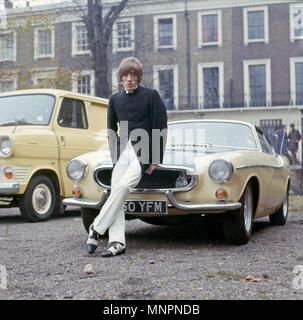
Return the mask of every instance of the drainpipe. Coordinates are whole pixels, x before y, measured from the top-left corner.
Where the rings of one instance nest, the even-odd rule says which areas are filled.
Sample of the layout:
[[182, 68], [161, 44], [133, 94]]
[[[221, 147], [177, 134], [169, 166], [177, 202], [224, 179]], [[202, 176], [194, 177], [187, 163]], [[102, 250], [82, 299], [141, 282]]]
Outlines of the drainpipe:
[[187, 75], [187, 105], [190, 106], [191, 106], [191, 65], [190, 46], [190, 22], [188, 10], [188, 2], [189, 1], [185, 0], [185, 11], [184, 13], [186, 25], [186, 65], [187, 71], [186, 69]]

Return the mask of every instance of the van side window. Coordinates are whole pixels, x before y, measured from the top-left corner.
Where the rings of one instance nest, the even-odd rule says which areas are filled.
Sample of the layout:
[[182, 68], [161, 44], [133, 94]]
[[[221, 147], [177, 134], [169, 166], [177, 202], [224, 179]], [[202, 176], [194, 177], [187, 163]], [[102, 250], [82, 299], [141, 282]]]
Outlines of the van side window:
[[63, 127], [75, 128], [86, 129], [88, 128], [88, 124], [87, 119], [85, 107], [83, 101], [69, 98], [64, 98], [61, 105], [60, 111], [58, 117], [58, 124]]

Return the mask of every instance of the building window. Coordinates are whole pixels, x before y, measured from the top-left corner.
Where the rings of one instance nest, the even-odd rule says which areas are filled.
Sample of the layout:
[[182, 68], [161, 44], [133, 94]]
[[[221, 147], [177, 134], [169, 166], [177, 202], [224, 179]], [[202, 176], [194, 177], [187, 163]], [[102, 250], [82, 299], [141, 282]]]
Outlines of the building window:
[[214, 10], [216, 11], [198, 12], [198, 46], [200, 47], [204, 46], [213, 45], [222, 46], [222, 27], [221, 10]]
[[53, 58], [54, 56], [55, 49], [54, 47], [55, 43], [54, 32], [54, 28], [49, 28], [43, 29], [39, 28], [35, 30], [35, 59], [40, 58]]
[[74, 56], [80, 54], [90, 54], [89, 43], [87, 31], [85, 24], [81, 23], [74, 23], [72, 26], [72, 56]]
[[14, 80], [4, 80], [0, 82], [1, 93], [2, 92], [7, 92], [16, 90], [16, 81]]
[[268, 32], [268, 9], [265, 5], [265, 7], [243, 8], [244, 26], [244, 41], [245, 45], [251, 42], [262, 42], [269, 43]]
[[199, 106], [201, 108], [218, 108], [223, 107], [224, 97], [224, 65], [222, 61], [217, 63], [207, 63], [198, 65], [198, 84]]
[[293, 43], [296, 39], [303, 39], [303, 5], [301, 4], [291, 4], [290, 7], [290, 39]]
[[260, 127], [264, 133], [265, 135], [269, 140], [271, 144], [272, 145], [274, 146], [275, 145], [274, 132], [282, 127], [282, 119], [263, 119], [265, 120], [260, 120]]
[[75, 92], [84, 94], [93, 95], [94, 95], [94, 82], [95, 84], [94, 77], [94, 72], [92, 71], [82, 71], [79, 73], [73, 73], [73, 77], [72, 75], [73, 81], [72, 80], [73, 85], [72, 86], [74, 87], [71, 89]]
[[178, 88], [178, 65], [164, 65], [160, 66], [153, 66], [154, 80], [154, 87], [158, 90], [161, 97], [168, 111], [169, 110], [178, 109], [179, 105], [178, 96], [179, 95]]
[[31, 70], [31, 79], [35, 88], [56, 88], [55, 79], [55, 72], [56, 72], [54, 68], [45, 68], [44, 70], [42, 69], [35, 69]]
[[291, 96], [292, 104], [297, 105], [303, 105], [303, 57], [296, 57], [294, 58], [290, 58], [290, 68], [291, 88]]
[[16, 61], [16, 38], [15, 33], [4, 33], [1, 35], [0, 42], [0, 61]]
[[271, 106], [271, 89], [270, 62], [269, 58], [264, 60], [254, 60], [244, 61], [244, 92], [245, 102], [247, 106], [260, 107]]
[[126, 20], [121, 20], [121, 19], [116, 22], [113, 28], [113, 52], [126, 51], [130, 51], [135, 49], [135, 29], [134, 18], [129, 18]]
[[176, 36], [176, 15], [162, 15], [160, 16], [154, 16], [154, 44], [155, 50], [169, 48], [176, 49], [177, 45]]

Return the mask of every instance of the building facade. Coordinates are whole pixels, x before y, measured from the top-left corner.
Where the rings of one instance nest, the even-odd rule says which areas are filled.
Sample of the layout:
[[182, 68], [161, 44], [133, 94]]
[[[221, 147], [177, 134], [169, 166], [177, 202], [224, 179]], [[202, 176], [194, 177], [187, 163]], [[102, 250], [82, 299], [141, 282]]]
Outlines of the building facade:
[[[285, 124], [293, 123], [301, 130], [301, 112], [303, 105], [303, 1], [259, 0], [250, 1], [246, 0], [130, 0], [115, 23], [109, 48], [109, 71], [108, 79], [113, 92], [120, 89], [117, 72], [121, 59], [130, 55], [138, 57], [144, 65], [144, 76], [143, 85], [152, 86], [158, 89], [166, 105], [170, 120], [198, 118], [223, 118], [248, 120], [264, 128], [271, 140], [274, 130]], [[85, 26], [81, 20], [81, 11], [85, 9], [86, 0], [82, 0], [83, 6], [81, 10], [72, 1], [49, 6], [7, 9], [8, 17], [15, 17], [15, 27], [1, 27], [0, 48], [0, 91], [5, 91], [36, 86], [59, 87], [93, 95], [95, 91], [94, 71], [90, 59], [91, 55]], [[104, 2], [105, 12], [116, 1], [108, 0]]]

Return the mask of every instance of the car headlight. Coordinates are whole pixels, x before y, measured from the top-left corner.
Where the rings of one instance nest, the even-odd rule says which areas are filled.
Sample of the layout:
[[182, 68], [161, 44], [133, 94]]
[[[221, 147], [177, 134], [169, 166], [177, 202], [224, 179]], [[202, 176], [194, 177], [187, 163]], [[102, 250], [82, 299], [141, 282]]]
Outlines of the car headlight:
[[3, 157], [8, 157], [12, 155], [13, 150], [10, 138], [6, 136], [0, 138], [0, 155]]
[[86, 172], [87, 165], [84, 161], [77, 159], [73, 159], [67, 164], [66, 171], [68, 177], [72, 180], [76, 182], [77, 182], [81, 181], [84, 177]]
[[209, 167], [208, 173], [209, 173], [210, 178], [219, 183], [226, 182], [232, 177], [234, 171], [232, 163], [223, 159], [217, 159], [213, 161], [212, 161]]

